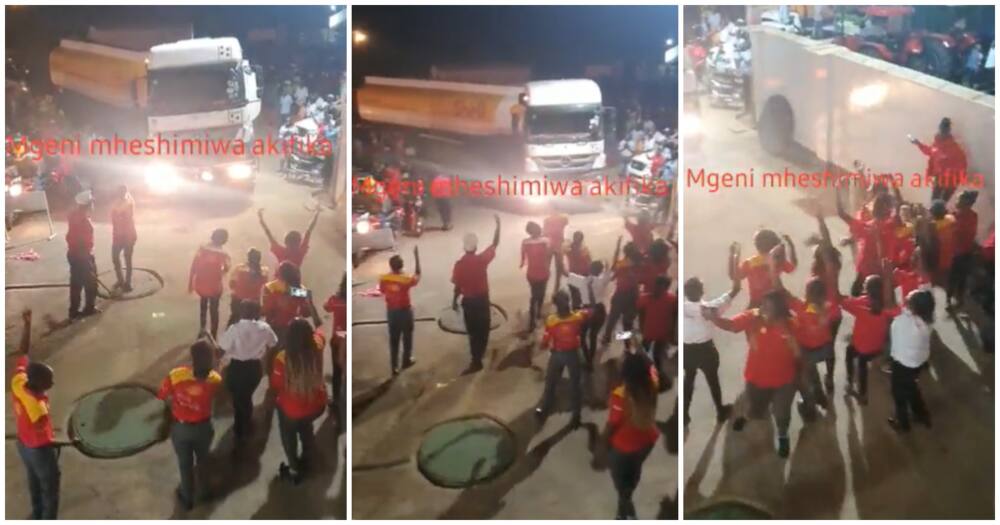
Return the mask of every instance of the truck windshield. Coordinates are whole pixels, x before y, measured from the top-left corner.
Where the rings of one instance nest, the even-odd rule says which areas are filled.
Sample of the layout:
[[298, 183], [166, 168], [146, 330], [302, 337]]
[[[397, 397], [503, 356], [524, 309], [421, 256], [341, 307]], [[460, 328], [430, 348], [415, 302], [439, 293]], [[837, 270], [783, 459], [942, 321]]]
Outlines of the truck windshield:
[[152, 113], [159, 115], [172, 115], [221, 110], [238, 107], [242, 98], [242, 76], [234, 73], [231, 65], [214, 65], [210, 67], [190, 68], [176, 68], [149, 72], [149, 105]]
[[599, 107], [587, 106], [557, 107], [529, 107], [526, 113], [525, 127], [527, 131], [528, 141], [534, 143], [543, 143], [564, 140], [600, 140], [602, 133], [601, 111]]

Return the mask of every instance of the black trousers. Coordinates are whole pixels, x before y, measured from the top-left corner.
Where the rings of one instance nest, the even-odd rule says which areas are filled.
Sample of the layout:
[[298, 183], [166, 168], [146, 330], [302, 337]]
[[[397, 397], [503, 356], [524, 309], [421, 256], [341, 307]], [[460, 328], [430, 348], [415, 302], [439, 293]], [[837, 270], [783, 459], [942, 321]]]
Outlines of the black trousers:
[[863, 354], [857, 351], [853, 345], [847, 346], [847, 353], [845, 365], [847, 370], [848, 382], [853, 383], [855, 377], [857, 377], [857, 391], [862, 396], [867, 395], [868, 385], [868, 363], [883, 353], [877, 352], [870, 354]]
[[686, 419], [690, 419], [690, 405], [694, 389], [695, 380], [699, 371], [704, 375], [714, 404], [718, 414], [723, 408], [721, 387], [718, 375], [720, 360], [719, 354], [712, 340], [701, 343], [685, 344], [683, 348], [684, 356], [684, 397], [685, 403], [684, 412]]
[[938, 183], [937, 179], [935, 179], [932, 189], [932, 200], [940, 199], [947, 203], [956, 190], [955, 185], [943, 185]]
[[241, 314], [239, 306], [242, 301], [233, 295], [230, 302], [230, 314], [227, 323], [226, 327], [231, 326], [240, 320], [240, 316]]
[[975, 259], [973, 252], [956, 255], [953, 259], [948, 281], [947, 293], [948, 299], [956, 299], [961, 304], [964, 300], [968, 277], [973, 272]]
[[462, 303], [464, 319], [469, 340], [471, 357], [473, 365], [481, 365], [489, 342], [491, 318], [491, 307], [488, 295], [478, 297], [463, 297]]
[[80, 312], [81, 292], [85, 299], [84, 309], [88, 311], [94, 309], [96, 300], [97, 288], [96, 262], [92, 255], [84, 256], [67, 256], [70, 269], [70, 301], [69, 312], [72, 317]]
[[746, 391], [749, 407], [749, 416], [754, 419], [760, 419], [764, 417], [767, 409], [770, 406], [777, 430], [778, 436], [787, 438], [791, 417], [791, 408], [797, 388], [796, 381], [778, 387], [768, 388], [758, 387], [750, 383], [746, 383]]
[[442, 229], [450, 229], [452, 220], [452, 207], [450, 199], [446, 198], [436, 198], [435, 203], [442, 222]]
[[659, 377], [661, 389], [665, 386], [663, 382], [667, 379], [664, 374], [662, 366], [666, 355], [667, 340], [649, 340], [643, 339], [643, 345], [644, 349], [649, 357], [651, 357]]
[[529, 330], [534, 330], [537, 320], [540, 319], [542, 307], [544, 303], [548, 280], [544, 280], [534, 281], [528, 280], [530, 290], [529, 309]]
[[260, 360], [232, 360], [226, 370], [225, 381], [226, 386], [231, 395], [234, 413], [234, 434], [237, 440], [241, 440], [249, 434], [252, 426], [253, 403], [252, 397], [262, 378], [262, 366]]
[[618, 496], [617, 519], [636, 518], [636, 511], [632, 499], [633, 494], [640, 481], [644, 462], [651, 452], [653, 444], [643, 449], [634, 452], [624, 453], [612, 447], [609, 456], [609, 470]]
[[623, 330], [628, 331], [632, 330], [634, 320], [636, 316], [636, 306], [638, 295], [637, 289], [622, 291], [617, 291], [612, 295], [610, 310], [607, 320], [604, 337], [604, 342], [610, 342], [614, 330], [619, 320], [621, 320]]
[[607, 315], [606, 309], [603, 303], [599, 303], [591, 307], [591, 316], [582, 327], [581, 336], [581, 347], [584, 357], [585, 365], [589, 367], [593, 367], [599, 334], [604, 325]]
[[221, 296], [216, 296], [208, 297], [200, 296], [200, 333], [205, 331], [207, 318], [210, 317], [211, 325], [211, 333], [214, 339], [217, 337], [219, 322], [219, 305]]
[[[112, 244], [112, 259], [116, 275], [117, 282], [131, 287], [133, 270], [133, 254], [135, 243], [127, 244]], [[125, 272], [123, 277], [121, 256], [124, 255]]]
[[891, 388], [895, 409], [895, 418], [902, 427], [908, 428], [910, 424], [910, 411], [912, 410], [914, 418], [926, 420], [930, 417], [916, 380], [923, 367], [910, 368], [892, 359], [891, 368]]
[[[831, 383], [834, 372], [836, 360], [834, 354], [826, 360], [826, 376]], [[831, 332], [833, 344], [836, 345], [837, 336], [843, 317], [841, 316], [831, 321]]]
[[582, 298], [580, 290], [574, 286], [568, 286], [568, 289], [571, 301], [571, 307], [575, 310], [579, 310], [582, 306]]
[[279, 408], [278, 412], [279, 432], [282, 446], [285, 452], [289, 467], [296, 473], [301, 473], [307, 459], [311, 458], [315, 450], [315, 438], [313, 428], [314, 417], [299, 419], [288, 418]]
[[414, 320], [412, 308], [403, 308], [399, 309], [387, 309], [387, 315], [388, 327], [390, 342], [390, 362], [392, 370], [396, 371], [399, 367], [399, 351], [400, 343], [402, 340], [403, 352], [403, 364], [408, 363], [412, 358]]

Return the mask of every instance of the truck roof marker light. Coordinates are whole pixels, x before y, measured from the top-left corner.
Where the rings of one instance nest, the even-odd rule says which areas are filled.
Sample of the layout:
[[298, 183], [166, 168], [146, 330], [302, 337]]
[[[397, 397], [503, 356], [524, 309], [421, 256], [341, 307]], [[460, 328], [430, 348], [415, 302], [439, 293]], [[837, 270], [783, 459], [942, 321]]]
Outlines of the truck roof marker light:
[[888, 91], [888, 86], [883, 83], [876, 83], [857, 88], [851, 91], [849, 95], [849, 102], [852, 109], [857, 110], [864, 110], [872, 108], [882, 104], [887, 97]]

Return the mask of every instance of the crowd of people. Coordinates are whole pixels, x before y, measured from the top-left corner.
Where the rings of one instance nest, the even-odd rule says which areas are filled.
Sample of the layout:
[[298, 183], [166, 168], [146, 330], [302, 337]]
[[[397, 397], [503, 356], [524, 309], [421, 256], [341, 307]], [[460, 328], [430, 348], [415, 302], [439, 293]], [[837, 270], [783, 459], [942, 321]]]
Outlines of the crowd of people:
[[[333, 316], [333, 331], [327, 338], [310, 290], [304, 286], [300, 268], [308, 252], [311, 235], [320, 214], [318, 209], [304, 233], [290, 230], [279, 243], [258, 210], [259, 221], [278, 265], [273, 275], [261, 262], [261, 251], [250, 247], [244, 262], [234, 267], [225, 249], [229, 235], [222, 227], [211, 232], [209, 242], [197, 248], [189, 273], [188, 291], [199, 297], [199, 326], [195, 342], [190, 347], [190, 363], [173, 368], [159, 386], [158, 397], [168, 403], [172, 422], [169, 436], [177, 456], [181, 482], [175, 496], [186, 510], [196, 504], [196, 467], [207, 459], [213, 439], [213, 406], [222, 387], [230, 393], [234, 417], [235, 453], [240, 453], [254, 436], [253, 394], [266, 376], [269, 395], [275, 402], [282, 445], [287, 456], [278, 473], [297, 485], [315, 465], [316, 453], [312, 426], [330, 404], [322, 367], [328, 338], [333, 367], [331, 391], [336, 398], [343, 383], [343, 351], [338, 334], [346, 329], [346, 273], [337, 292], [328, 297], [323, 308]], [[59, 494], [58, 447], [50, 421], [47, 392], [53, 385], [54, 371], [47, 365], [30, 359], [31, 310], [24, 312], [24, 331], [16, 370], [11, 385], [17, 425], [18, 449], [28, 473], [33, 518], [54, 519], [57, 514]], [[67, 254], [70, 270], [70, 320], [101, 313], [95, 305], [99, 283], [94, 248], [93, 204], [90, 192], [82, 192], [68, 218]], [[116, 280], [109, 292], [113, 298], [133, 291], [132, 255], [138, 240], [135, 218], [135, 203], [124, 186], [111, 206], [112, 250]], [[223, 333], [219, 336], [219, 305], [226, 288], [226, 276], [231, 299], [230, 315]]]
[[[945, 290], [945, 310], [952, 316], [968, 307], [967, 299], [975, 298], [988, 326], [981, 326], [982, 351], [993, 352], [993, 305], [994, 233], [977, 245], [978, 215], [973, 209], [978, 192], [964, 189], [949, 206], [954, 189], [943, 183], [945, 172], [958, 166], [950, 135], [950, 121], [944, 118], [932, 146], [912, 140], [929, 158], [928, 173], [936, 182], [929, 206], [905, 201], [897, 187], [882, 179], [869, 186], [867, 200], [853, 215], [846, 212], [838, 189], [837, 214], [849, 228], [849, 237], [835, 244], [821, 213], [817, 213], [818, 233], [807, 241], [813, 248], [809, 279], [801, 296], [783, 286], [782, 275], [796, 272], [799, 266], [792, 239], [765, 228], [754, 233], [754, 255], [742, 260], [738, 242], [731, 246], [728, 261], [731, 291], [711, 300], [703, 300], [703, 283], [695, 276], [684, 283], [685, 425], [692, 419], [688, 411], [698, 370], [705, 375], [720, 423], [729, 419], [734, 407], [724, 403], [718, 377], [719, 355], [713, 341], [712, 326], [746, 335], [748, 350], [744, 373], [744, 403], [733, 419], [733, 429], [740, 432], [749, 419], [760, 419], [771, 409], [777, 431], [777, 452], [782, 458], [790, 455], [789, 427], [796, 393], [800, 398], [797, 408], [805, 424], [815, 420], [831, 408], [837, 358], [836, 339], [844, 314], [854, 318], [853, 329], [843, 355], [848, 396], [864, 407], [869, 399], [869, 368], [872, 362], [891, 375], [890, 394], [895, 408], [887, 423], [899, 433], [910, 432], [912, 421], [931, 427], [931, 413], [918, 388], [918, 376], [928, 367], [936, 310], [934, 286]], [[847, 296], [839, 288], [844, 256], [839, 248], [850, 247], [855, 269]], [[746, 280], [749, 308], [731, 317], [722, 315]], [[969, 287], [970, 279], [976, 279], [977, 287]], [[826, 370], [821, 381], [820, 365]]]
[[[677, 299], [668, 276], [672, 235], [656, 237], [656, 226], [647, 212], [622, 224], [630, 239], [623, 247], [621, 237], [610, 261], [604, 262], [591, 254], [581, 230], [566, 238], [570, 217], [553, 211], [540, 222], [527, 221], [519, 257], [527, 279], [528, 319], [521, 336], [527, 339], [541, 330], [540, 349], [549, 350], [543, 393], [534, 411], [540, 424], [546, 420], [554, 405], [557, 385], [568, 370], [572, 411], [570, 427], [575, 429], [582, 424], [582, 374], [591, 373], [613, 338], [624, 341], [627, 350], [619, 368], [623, 382], [609, 393], [609, 415], [603, 438], [608, 445], [611, 476], [619, 495], [618, 518], [636, 518], [632, 495], [640, 479], [642, 464], [659, 437], [655, 416], [658, 394], [670, 388], [666, 364], [670, 347], [676, 347]], [[495, 216], [495, 228], [489, 245], [482, 249], [478, 235], [467, 232], [462, 239], [462, 254], [452, 267], [451, 282], [453, 289], [452, 308], [463, 316], [471, 362], [462, 374], [482, 372], [490, 339], [492, 308], [488, 270], [499, 249], [501, 226], [500, 216]], [[378, 284], [386, 304], [390, 344], [389, 365], [394, 376], [414, 365], [414, 325], [410, 289], [423, 283], [418, 249], [414, 248], [414, 273], [406, 273], [403, 257], [395, 254], [389, 261], [389, 271], [381, 276]], [[546, 298], [551, 296], [552, 312], [545, 316]]]

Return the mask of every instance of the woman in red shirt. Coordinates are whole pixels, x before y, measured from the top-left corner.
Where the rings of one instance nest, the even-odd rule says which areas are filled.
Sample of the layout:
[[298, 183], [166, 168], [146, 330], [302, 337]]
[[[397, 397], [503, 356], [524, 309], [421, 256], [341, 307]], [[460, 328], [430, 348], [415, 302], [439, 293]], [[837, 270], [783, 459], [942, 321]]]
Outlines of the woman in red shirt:
[[639, 353], [627, 352], [624, 357], [622, 368], [623, 384], [614, 389], [610, 396], [608, 418], [603, 434], [610, 446], [609, 469], [618, 497], [616, 519], [637, 519], [636, 510], [631, 498], [640, 481], [643, 464], [660, 436], [655, 420], [658, 393], [656, 374], [647, 358]]
[[[128, 293], [132, 290], [133, 256], [134, 246], [137, 241], [137, 233], [134, 218], [134, 202], [125, 185], [118, 187], [118, 197], [112, 206], [110, 214], [112, 229], [112, 258], [117, 279], [114, 287]], [[125, 271], [123, 278], [121, 257], [124, 253]]]
[[316, 226], [321, 208], [317, 209], [304, 235], [297, 230], [292, 230], [286, 233], [283, 244], [278, 243], [266, 223], [263, 216], [263, 209], [258, 209], [258, 216], [260, 224], [266, 235], [270, 244], [270, 250], [277, 260], [279, 265], [285, 261], [289, 261], [293, 263], [301, 269], [305, 257], [309, 249], [309, 245], [311, 234]]
[[825, 409], [828, 405], [828, 392], [824, 392], [819, 376], [818, 365], [834, 358], [834, 345], [833, 324], [840, 321], [841, 314], [837, 297], [831, 298], [828, 292], [827, 282], [820, 278], [814, 277], [807, 282], [804, 301], [789, 294], [789, 305], [795, 316], [794, 331], [797, 342], [801, 350], [802, 366], [802, 375], [798, 389], [802, 399], [799, 409], [803, 419], [809, 421], [816, 417], [816, 404]]
[[298, 267], [293, 263], [286, 261], [280, 265], [277, 272], [278, 278], [265, 284], [262, 296], [262, 314], [269, 325], [279, 338], [279, 347], [283, 346], [289, 326], [295, 318], [311, 316], [312, 312], [310, 291], [301, 286], [301, 277]]
[[217, 336], [219, 321], [219, 303], [223, 290], [223, 278], [230, 268], [230, 257], [222, 248], [228, 240], [228, 231], [220, 228], [213, 231], [210, 243], [199, 247], [193, 260], [189, 275], [189, 293], [196, 293], [200, 299], [200, 321], [199, 336], [205, 333], [206, 319], [210, 313], [211, 321], [211, 334], [213, 338]]
[[[322, 375], [323, 364], [322, 351], [325, 345], [321, 333], [317, 332], [306, 319], [296, 318], [289, 325], [285, 350], [280, 351], [275, 358], [270, 376], [270, 387], [275, 392], [281, 441], [288, 463], [282, 463], [279, 469], [280, 476], [297, 484], [303, 479], [307, 459], [314, 459], [315, 447], [313, 429], [313, 423], [323, 412], [327, 404], [327, 394]], [[298, 453], [301, 442], [302, 454]]]
[[748, 418], [761, 419], [770, 404], [777, 429], [777, 451], [780, 457], [787, 457], [790, 451], [790, 439], [788, 433], [791, 416], [791, 407], [797, 388], [796, 380], [799, 360], [799, 348], [794, 334], [795, 328], [785, 293], [773, 290], [764, 295], [759, 309], [747, 310], [730, 319], [721, 318], [714, 312], [706, 311], [706, 317], [722, 329], [731, 332], [745, 332], [749, 343], [749, 347], [744, 373], [749, 408], [747, 416], [736, 417], [733, 426], [734, 431], [741, 431], [746, 423]]
[[632, 330], [633, 322], [636, 316], [636, 307], [639, 295], [639, 290], [644, 257], [636, 245], [631, 242], [627, 243], [622, 250], [624, 257], [618, 261], [618, 248], [622, 239], [619, 238], [612, 264], [612, 270], [614, 274], [615, 289], [612, 295], [603, 340], [603, 344], [609, 344], [614, 330], [620, 319], [622, 324], [622, 329], [628, 331]]
[[342, 348], [340, 343], [341, 339], [338, 335], [338, 331], [346, 334], [347, 326], [346, 311], [347, 307], [346, 272], [345, 272], [340, 283], [337, 293], [329, 297], [323, 307], [326, 312], [331, 313], [333, 326], [329, 344], [331, 352], [331, 358], [333, 366], [333, 372], [331, 376], [331, 392], [335, 403], [337, 396], [341, 396], [341, 389], [344, 384], [346, 352], [346, 348]]
[[978, 215], [972, 208], [978, 198], [978, 192], [966, 190], [959, 195], [957, 203], [957, 208], [953, 214], [955, 219], [954, 240], [954, 253], [947, 288], [947, 301], [949, 308], [955, 300], [955, 306], [959, 308], [963, 305], [964, 301], [968, 276], [973, 273], [975, 261], [976, 237], [978, 226]]
[[[820, 236], [818, 242], [813, 251], [813, 261], [810, 272], [811, 278], [820, 279], [823, 283], [826, 292], [827, 304], [831, 303], [837, 305], [837, 314], [829, 318], [830, 339], [835, 342], [843, 318], [839, 309], [840, 294], [839, 289], [839, 275], [842, 268], [842, 260], [841, 253], [833, 244], [829, 230], [822, 215], [817, 215]], [[834, 388], [834, 372], [836, 361], [833, 345], [829, 356], [826, 360], [826, 373], [824, 379], [824, 385], [827, 392], [832, 392]]]
[[261, 265], [262, 253], [255, 248], [250, 248], [246, 256], [247, 260], [234, 268], [229, 284], [231, 291], [231, 314], [227, 323], [227, 327], [237, 322], [240, 318], [239, 305], [243, 302], [248, 301], [260, 304], [262, 290], [267, 281], [268, 267]]
[[533, 332], [540, 317], [543, 306], [554, 253], [548, 238], [542, 236], [542, 227], [533, 221], [529, 221], [525, 229], [529, 237], [522, 241], [520, 268], [527, 266], [526, 273], [530, 291], [529, 306], [529, 322], [528, 333]]
[[[858, 297], [844, 298], [841, 304], [843, 310], [855, 317], [854, 329], [848, 346], [846, 363], [849, 393], [856, 396], [861, 405], [867, 405], [868, 363], [882, 353], [885, 347], [892, 319], [900, 313], [900, 307], [894, 306], [892, 280], [879, 275], [869, 275], [864, 282], [864, 295]], [[858, 381], [855, 388], [854, 381], [856, 376]]]

